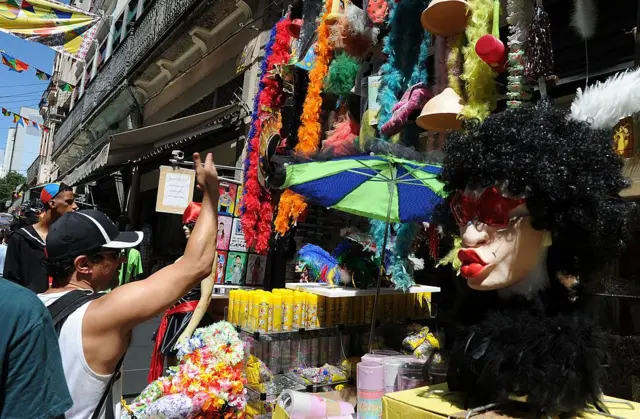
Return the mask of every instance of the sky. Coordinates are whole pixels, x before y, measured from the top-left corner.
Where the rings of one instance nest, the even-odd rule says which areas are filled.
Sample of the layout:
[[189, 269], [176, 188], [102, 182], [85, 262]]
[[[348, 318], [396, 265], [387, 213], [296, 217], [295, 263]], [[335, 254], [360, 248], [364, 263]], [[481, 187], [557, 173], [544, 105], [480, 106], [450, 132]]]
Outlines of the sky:
[[[0, 64], [0, 106], [18, 114], [21, 106], [33, 107], [37, 109], [43, 92], [48, 85], [48, 81], [42, 81], [35, 77], [35, 71], [31, 68], [21, 73], [10, 71], [8, 67]], [[10, 35], [0, 32], [0, 50], [30, 65], [48, 73], [52, 73], [55, 52], [50, 48], [35, 42], [26, 41]], [[9, 128], [14, 126], [12, 117], [5, 117], [0, 112], [0, 149], [4, 155], [6, 140]], [[38, 152], [32, 152], [33, 156], [28, 156], [33, 160], [38, 157]], [[68, 4], [70, 0], [61, 1]]]

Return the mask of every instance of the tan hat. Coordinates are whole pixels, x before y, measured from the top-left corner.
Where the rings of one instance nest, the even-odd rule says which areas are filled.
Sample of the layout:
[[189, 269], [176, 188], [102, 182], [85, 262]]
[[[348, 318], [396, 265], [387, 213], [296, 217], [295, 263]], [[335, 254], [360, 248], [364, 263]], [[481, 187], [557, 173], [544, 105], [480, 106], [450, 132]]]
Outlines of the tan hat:
[[451, 36], [459, 34], [463, 32], [467, 26], [468, 18], [468, 5], [466, 1], [462, 0], [432, 0], [428, 7], [424, 10], [421, 16], [421, 22], [424, 29], [434, 35], [441, 36]]
[[446, 88], [443, 92], [434, 97], [426, 103], [416, 121], [417, 126], [429, 131], [443, 132], [447, 131], [458, 130], [462, 129], [462, 121], [457, 117], [463, 110], [462, 100], [452, 88]]

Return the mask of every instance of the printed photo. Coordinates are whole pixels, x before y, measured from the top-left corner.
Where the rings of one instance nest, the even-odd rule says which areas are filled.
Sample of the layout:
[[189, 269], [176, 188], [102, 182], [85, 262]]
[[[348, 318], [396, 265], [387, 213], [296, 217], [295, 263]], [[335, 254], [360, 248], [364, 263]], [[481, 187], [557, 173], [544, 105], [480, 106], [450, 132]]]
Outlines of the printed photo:
[[238, 218], [233, 218], [233, 226], [231, 234], [231, 238], [229, 246], [229, 250], [235, 251], [246, 252], [247, 248], [242, 227], [241, 220]]
[[227, 251], [217, 251], [217, 270], [214, 282], [217, 284], [224, 284], [224, 277], [227, 258]]
[[217, 247], [217, 250], [229, 250], [229, 245], [231, 237], [232, 231], [232, 217], [220, 216], [218, 218]]
[[234, 210], [236, 198], [237, 185], [233, 184], [229, 184], [222, 182], [219, 187], [219, 191], [220, 195], [218, 205], [218, 212], [219, 214], [232, 216], [234, 214]]
[[239, 252], [228, 252], [228, 259], [226, 269], [225, 284], [232, 285], [244, 285], [245, 270], [247, 261], [247, 253]]
[[266, 268], [266, 256], [250, 254], [248, 260], [246, 280], [246, 285], [263, 285], [265, 276]]
[[242, 202], [243, 187], [244, 186], [241, 185], [237, 186], [236, 197], [234, 212], [234, 216], [236, 217], [240, 217], [241, 215], [241, 209], [242, 205], [241, 200]]

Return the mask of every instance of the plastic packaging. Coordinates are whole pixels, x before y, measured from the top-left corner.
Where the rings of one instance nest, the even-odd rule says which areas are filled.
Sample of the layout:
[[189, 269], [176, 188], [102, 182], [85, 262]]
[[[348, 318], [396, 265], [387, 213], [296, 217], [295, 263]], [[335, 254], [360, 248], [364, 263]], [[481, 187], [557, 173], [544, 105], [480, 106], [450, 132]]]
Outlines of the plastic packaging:
[[422, 372], [424, 364], [424, 361], [416, 360], [404, 364], [398, 368], [397, 379], [397, 383], [398, 391], [409, 390], [430, 384], [424, 380]]

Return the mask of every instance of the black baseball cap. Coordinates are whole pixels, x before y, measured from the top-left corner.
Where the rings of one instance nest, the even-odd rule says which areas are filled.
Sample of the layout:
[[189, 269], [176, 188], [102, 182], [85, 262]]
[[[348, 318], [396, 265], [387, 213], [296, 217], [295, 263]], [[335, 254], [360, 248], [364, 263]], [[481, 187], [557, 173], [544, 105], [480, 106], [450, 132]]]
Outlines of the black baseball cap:
[[50, 227], [46, 240], [46, 252], [48, 261], [57, 261], [72, 258], [105, 249], [126, 249], [135, 247], [143, 240], [143, 232], [121, 232], [111, 220], [102, 212], [95, 210], [81, 210], [74, 212], [66, 213]]

